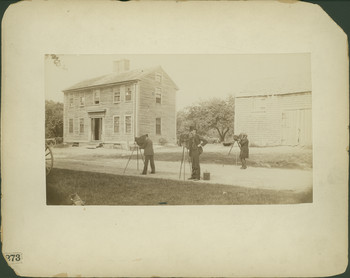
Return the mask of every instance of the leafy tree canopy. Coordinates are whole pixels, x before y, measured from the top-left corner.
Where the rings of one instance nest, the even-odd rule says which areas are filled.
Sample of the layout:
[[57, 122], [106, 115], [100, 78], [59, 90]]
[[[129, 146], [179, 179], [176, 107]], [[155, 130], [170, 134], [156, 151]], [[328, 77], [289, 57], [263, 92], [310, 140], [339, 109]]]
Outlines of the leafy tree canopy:
[[225, 140], [226, 134], [233, 133], [234, 125], [234, 96], [230, 96], [226, 99], [213, 98], [205, 101], [201, 101], [194, 105], [189, 106], [178, 112], [177, 119], [177, 128], [178, 134], [180, 134], [188, 131], [189, 126], [196, 126], [199, 134], [207, 136], [215, 130], [221, 142]]
[[52, 100], [48, 101], [45, 101], [45, 138], [63, 137], [63, 103], [51, 101]]

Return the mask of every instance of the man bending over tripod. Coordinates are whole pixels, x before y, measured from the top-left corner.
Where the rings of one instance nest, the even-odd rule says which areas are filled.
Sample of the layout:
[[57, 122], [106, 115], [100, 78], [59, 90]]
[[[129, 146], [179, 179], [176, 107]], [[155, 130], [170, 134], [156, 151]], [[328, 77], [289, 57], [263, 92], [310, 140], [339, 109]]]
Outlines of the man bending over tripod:
[[146, 175], [147, 174], [148, 164], [149, 160], [150, 162], [151, 170], [151, 174], [155, 174], [154, 153], [153, 147], [153, 143], [150, 138], [149, 140], [148, 134], [145, 135], [145, 140], [143, 144], [143, 145], [139, 148], [144, 149], [144, 154], [145, 158], [144, 167], [142, 174], [142, 175]]

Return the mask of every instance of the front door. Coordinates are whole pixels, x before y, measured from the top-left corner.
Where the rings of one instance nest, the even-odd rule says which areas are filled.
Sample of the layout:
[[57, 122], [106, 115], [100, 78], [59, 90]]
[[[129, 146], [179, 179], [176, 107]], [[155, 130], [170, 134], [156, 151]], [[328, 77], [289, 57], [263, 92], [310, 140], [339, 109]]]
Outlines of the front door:
[[102, 118], [92, 118], [91, 121], [91, 128], [92, 140], [95, 141], [99, 141], [101, 140], [102, 128]]

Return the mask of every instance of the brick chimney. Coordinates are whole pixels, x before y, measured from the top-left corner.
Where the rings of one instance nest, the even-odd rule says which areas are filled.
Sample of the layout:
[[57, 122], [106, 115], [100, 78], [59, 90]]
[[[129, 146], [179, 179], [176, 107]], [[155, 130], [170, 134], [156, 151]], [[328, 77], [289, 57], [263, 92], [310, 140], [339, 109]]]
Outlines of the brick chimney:
[[128, 59], [121, 59], [123, 60], [114, 61], [113, 64], [113, 72], [116, 73], [120, 73], [125, 72], [130, 70], [129, 65], [130, 63]]

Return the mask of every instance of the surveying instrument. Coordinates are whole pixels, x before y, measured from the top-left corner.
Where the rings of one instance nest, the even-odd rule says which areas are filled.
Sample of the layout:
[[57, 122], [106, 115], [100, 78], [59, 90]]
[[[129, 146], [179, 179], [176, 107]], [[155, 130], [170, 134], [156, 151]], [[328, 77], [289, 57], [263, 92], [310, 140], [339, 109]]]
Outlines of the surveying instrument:
[[132, 150], [127, 162], [127, 163], [124, 170], [123, 174], [125, 174], [126, 170], [133, 155], [136, 148], [137, 167], [137, 170], [139, 170], [139, 153], [140, 155], [140, 156], [144, 164], [144, 159], [143, 155], [139, 146], [136, 142], [135, 140], [133, 147], [132, 145]]
[[[237, 141], [237, 144], [236, 144], [239, 148], [240, 149], [241, 149], [240, 142], [239, 144], [240, 137], [236, 135], [234, 135], [234, 140], [228, 153], [228, 157], [229, 156], [233, 148], [233, 147]], [[235, 154], [235, 165], [237, 165], [238, 155], [236, 151]]]
[[181, 142], [183, 150], [182, 151], [182, 155], [179, 174], [179, 179], [181, 179], [181, 175], [183, 172], [183, 178], [185, 181], [186, 174], [186, 170], [185, 172], [186, 166], [186, 161], [188, 162], [189, 166], [189, 170], [191, 173], [191, 160], [189, 155], [189, 151], [186, 146], [186, 143], [188, 142]]

